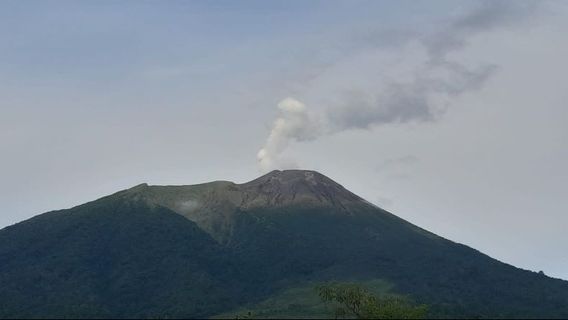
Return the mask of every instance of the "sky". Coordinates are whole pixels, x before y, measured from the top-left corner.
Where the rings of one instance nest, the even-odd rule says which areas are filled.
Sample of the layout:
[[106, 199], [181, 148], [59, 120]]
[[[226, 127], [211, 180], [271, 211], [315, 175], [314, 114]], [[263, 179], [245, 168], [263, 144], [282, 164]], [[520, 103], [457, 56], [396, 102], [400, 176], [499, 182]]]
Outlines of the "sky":
[[72, 207], [138, 184], [193, 184], [216, 180], [246, 182], [272, 169], [300, 168], [318, 170], [369, 201], [439, 235], [470, 246], [504, 262], [568, 280], [567, 232], [568, 94], [568, 3], [561, 1], [109, 1], [0, 1], [0, 228], [48, 211]]

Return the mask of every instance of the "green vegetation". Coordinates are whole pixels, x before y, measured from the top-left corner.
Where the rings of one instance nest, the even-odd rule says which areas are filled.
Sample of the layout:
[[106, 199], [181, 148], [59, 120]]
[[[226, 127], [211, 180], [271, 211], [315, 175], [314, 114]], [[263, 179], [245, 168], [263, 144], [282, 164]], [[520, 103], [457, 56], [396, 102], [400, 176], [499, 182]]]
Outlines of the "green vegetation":
[[245, 286], [241, 284], [232, 260], [232, 255], [190, 221], [168, 210], [161, 208], [149, 208], [138, 202], [127, 202], [107, 199], [70, 210], [49, 213], [0, 231], [0, 318], [111, 318], [118, 317], [141, 318], [203, 317], [231, 306], [235, 306], [250, 297], [240, 292]]
[[255, 319], [256, 315], [252, 312], [250, 311], [248, 311], [242, 314], [239, 314], [235, 316], [235, 319]]
[[[220, 319], [230, 319], [241, 318], [251, 312], [255, 317], [263, 319], [304, 318], [320, 319], [329, 317], [330, 313], [330, 305], [322, 300], [315, 289], [325, 285], [325, 281], [316, 283], [307, 283], [303, 285], [288, 288], [276, 293], [265, 300], [254, 304], [250, 304], [239, 308], [213, 317]], [[377, 279], [373, 280], [359, 281], [353, 283], [362, 287], [373, 295], [382, 296], [390, 292], [392, 285], [383, 280]]]
[[[238, 185], [220, 182], [210, 185], [156, 188], [144, 185], [70, 209], [47, 213], [7, 228], [0, 230], [0, 318], [202, 318], [217, 315], [247, 316], [250, 310], [253, 317], [308, 317], [317, 318], [328, 317], [334, 300], [324, 303], [312, 287], [332, 281], [356, 283], [375, 297], [376, 310], [367, 304], [363, 311], [383, 317], [424, 312], [419, 307], [407, 301], [428, 305], [428, 317], [461, 318], [489, 317], [502, 318], [568, 318], [568, 282], [512, 267], [470, 248], [433, 235], [387, 212], [363, 202], [334, 203], [333, 187], [320, 190], [317, 196], [326, 195], [326, 205], [283, 204], [279, 199], [276, 206], [237, 207], [223, 197], [233, 197]], [[194, 202], [182, 203], [182, 207], [189, 210], [185, 216], [175, 211], [179, 199], [189, 195], [207, 209], [194, 212]], [[286, 186], [290, 197], [300, 187], [304, 198], [310, 195], [312, 184]], [[278, 186], [259, 186], [257, 190], [270, 190], [269, 198], [278, 196]], [[252, 193], [247, 199], [256, 199]]]
[[427, 309], [426, 305], [414, 306], [408, 300], [400, 297], [392, 296], [378, 297], [361, 286], [354, 283], [333, 283], [322, 285], [317, 287], [317, 291], [321, 300], [332, 305], [335, 318], [344, 318], [371, 319], [421, 319], [425, 317], [427, 313]]

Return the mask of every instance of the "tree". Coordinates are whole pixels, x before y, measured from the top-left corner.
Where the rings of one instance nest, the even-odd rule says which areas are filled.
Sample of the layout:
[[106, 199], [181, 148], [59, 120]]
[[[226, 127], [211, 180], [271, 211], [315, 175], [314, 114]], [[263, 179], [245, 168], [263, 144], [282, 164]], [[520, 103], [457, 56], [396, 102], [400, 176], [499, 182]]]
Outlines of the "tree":
[[398, 297], [377, 297], [367, 290], [356, 284], [352, 283], [347, 283], [339, 284], [335, 283], [318, 286], [317, 289], [319, 297], [326, 303], [332, 303], [335, 308], [334, 313], [335, 319], [339, 318], [354, 317], [358, 319], [421, 319], [425, 317], [427, 312], [427, 307], [424, 305], [414, 306], [406, 299]]

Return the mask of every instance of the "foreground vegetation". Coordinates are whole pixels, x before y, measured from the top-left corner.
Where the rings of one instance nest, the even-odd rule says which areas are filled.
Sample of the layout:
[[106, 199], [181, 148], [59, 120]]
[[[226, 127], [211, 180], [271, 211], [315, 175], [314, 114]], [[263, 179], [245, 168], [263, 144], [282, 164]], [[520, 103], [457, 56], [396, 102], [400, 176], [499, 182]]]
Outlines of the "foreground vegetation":
[[358, 284], [350, 283], [337, 283], [333, 284], [328, 284], [317, 287], [318, 294], [323, 301], [332, 305], [335, 318], [344, 318], [371, 319], [421, 319], [425, 317], [428, 309], [426, 305], [413, 305], [408, 299], [394, 296], [379, 297], [373, 294]]
[[279, 294], [258, 304], [220, 315], [213, 318], [226, 319], [306, 318], [319, 319], [327, 318], [344, 319], [421, 319], [427, 316], [428, 308], [424, 305], [415, 305], [409, 298], [389, 293], [391, 285], [381, 279], [367, 282], [340, 282], [322, 283], [290, 289]]

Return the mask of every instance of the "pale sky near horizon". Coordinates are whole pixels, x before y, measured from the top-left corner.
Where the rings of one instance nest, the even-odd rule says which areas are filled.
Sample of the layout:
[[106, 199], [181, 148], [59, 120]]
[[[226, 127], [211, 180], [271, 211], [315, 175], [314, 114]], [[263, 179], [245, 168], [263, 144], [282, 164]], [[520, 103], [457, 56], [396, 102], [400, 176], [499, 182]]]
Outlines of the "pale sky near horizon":
[[[568, 280], [568, 205], [567, 200], [568, 164], [568, 3], [560, 1], [149, 1], [1, 1], [0, 6], [0, 112], [0, 228], [51, 210], [68, 208], [143, 182], [151, 184], [192, 184], [216, 180], [249, 181], [271, 168], [301, 167], [323, 173], [364, 198], [421, 227], [516, 266]], [[263, 147], [270, 155], [260, 168], [256, 153]]]

